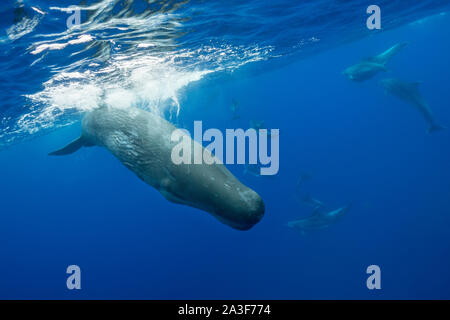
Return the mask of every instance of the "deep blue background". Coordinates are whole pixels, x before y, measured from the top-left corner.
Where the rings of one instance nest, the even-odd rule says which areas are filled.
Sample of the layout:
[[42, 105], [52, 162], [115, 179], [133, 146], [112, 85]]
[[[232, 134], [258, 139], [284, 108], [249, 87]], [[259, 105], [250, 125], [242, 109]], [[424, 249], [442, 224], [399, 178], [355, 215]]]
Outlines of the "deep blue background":
[[[274, 178], [242, 175], [243, 167], [229, 167], [242, 181], [259, 192], [266, 203], [266, 215], [260, 223], [248, 232], [235, 231], [198, 210], [169, 203], [156, 191], [139, 180], [103, 148], [88, 148], [68, 157], [52, 158], [46, 154], [79, 135], [79, 125], [59, 130], [48, 135], [10, 147], [0, 152], [0, 298], [126, 298], [191, 299], [244, 298], [422, 299], [450, 298], [450, 149], [450, 130], [427, 136], [425, 122], [416, 110], [384, 93], [377, 81], [384, 76], [393, 76], [412, 81], [422, 81], [421, 89], [440, 123], [450, 127], [449, 92], [450, 21], [448, 16], [438, 16], [420, 24], [408, 25], [392, 31], [381, 33], [263, 73], [247, 75], [245, 69], [234, 75], [202, 80], [184, 91], [180, 123], [188, 127], [196, 120], [203, 120], [204, 128], [249, 127], [249, 120], [264, 120], [269, 128], [280, 128], [280, 174]], [[353, 208], [343, 221], [327, 229], [302, 237], [285, 226], [286, 222], [308, 216], [312, 211], [296, 201], [295, 188], [298, 177], [305, 172], [313, 176], [304, 189], [331, 207], [338, 207], [353, 202]], [[388, 65], [392, 72], [362, 84], [351, 83], [341, 75], [341, 71], [358, 60], [384, 50], [401, 40], [410, 44]], [[380, 265], [382, 273], [382, 291], [369, 291], [366, 287], [366, 267], [372, 264]], [[82, 291], [66, 290], [66, 266], [76, 264], [82, 268]], [[241, 107], [242, 119], [231, 121], [231, 100], [236, 99]]]

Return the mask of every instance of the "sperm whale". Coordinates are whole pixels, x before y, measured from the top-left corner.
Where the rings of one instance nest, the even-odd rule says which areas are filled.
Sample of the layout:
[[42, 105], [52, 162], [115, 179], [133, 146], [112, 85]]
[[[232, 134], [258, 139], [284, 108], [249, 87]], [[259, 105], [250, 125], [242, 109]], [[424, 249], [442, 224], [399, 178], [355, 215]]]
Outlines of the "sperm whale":
[[[83, 147], [101, 146], [107, 149], [130, 170], [146, 183], [155, 188], [168, 200], [174, 203], [186, 205], [208, 212], [220, 221], [238, 230], [247, 230], [253, 227], [264, 215], [265, 207], [262, 199], [256, 192], [243, 184], [221, 163], [215, 161], [211, 164], [195, 164], [192, 160], [190, 164], [176, 164], [172, 161], [171, 154], [176, 142], [172, 141], [171, 136], [176, 127], [164, 119], [152, 113], [136, 108], [114, 108], [107, 106], [103, 106], [87, 113], [82, 120], [82, 133], [80, 137], [61, 149], [49, 154], [59, 156], [71, 154]], [[194, 148], [195, 141], [191, 140], [193, 158], [196, 152], [209, 153], [207, 149], [201, 147]]]

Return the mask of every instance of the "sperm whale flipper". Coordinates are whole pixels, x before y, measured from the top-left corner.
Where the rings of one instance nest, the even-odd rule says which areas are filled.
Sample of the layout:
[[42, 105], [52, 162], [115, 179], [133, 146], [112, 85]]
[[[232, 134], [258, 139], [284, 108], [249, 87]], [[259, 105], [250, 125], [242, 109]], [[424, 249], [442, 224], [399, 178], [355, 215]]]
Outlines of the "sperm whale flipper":
[[54, 156], [61, 156], [71, 154], [75, 152], [84, 146], [88, 146], [88, 144], [86, 140], [85, 140], [83, 136], [80, 136], [80, 137], [76, 139], [64, 147], [60, 149], [53, 152], [49, 153], [49, 155]]

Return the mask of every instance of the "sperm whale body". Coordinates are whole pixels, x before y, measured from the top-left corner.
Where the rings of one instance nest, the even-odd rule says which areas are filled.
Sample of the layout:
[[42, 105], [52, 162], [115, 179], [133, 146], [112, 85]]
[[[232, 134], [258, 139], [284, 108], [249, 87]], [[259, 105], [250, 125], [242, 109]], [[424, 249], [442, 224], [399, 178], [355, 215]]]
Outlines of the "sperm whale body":
[[[186, 205], [205, 211], [211, 214], [221, 222], [239, 230], [248, 230], [261, 220], [264, 214], [265, 208], [263, 201], [257, 193], [240, 182], [223, 164], [216, 161], [211, 164], [204, 163], [200, 164], [174, 164], [171, 158], [171, 154], [176, 142], [172, 141], [171, 136], [176, 127], [164, 119], [152, 113], [136, 108], [129, 108], [125, 109], [103, 106], [87, 113], [82, 120], [82, 133], [80, 137], [69, 144], [65, 147], [49, 154], [56, 156], [68, 155], [84, 147], [98, 146], [106, 148], [130, 170], [146, 183], [155, 188], [168, 200], [174, 203]], [[194, 148], [195, 141], [191, 140], [193, 158], [196, 152], [210, 152], [202, 147]]]

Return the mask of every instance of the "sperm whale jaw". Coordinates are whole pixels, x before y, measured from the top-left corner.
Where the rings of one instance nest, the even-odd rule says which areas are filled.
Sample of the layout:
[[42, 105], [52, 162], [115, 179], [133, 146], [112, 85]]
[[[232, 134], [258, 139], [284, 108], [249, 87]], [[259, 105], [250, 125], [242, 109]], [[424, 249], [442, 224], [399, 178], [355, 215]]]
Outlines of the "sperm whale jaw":
[[[219, 188], [211, 184], [204, 190], [199, 189], [195, 181], [188, 185], [181, 179], [165, 179], [166, 183], [159, 186], [158, 189], [163, 196], [169, 201], [173, 203], [190, 206], [209, 213], [218, 220], [234, 229], [245, 231], [250, 229], [258, 223], [264, 215], [265, 211], [265, 206], [263, 200], [256, 192], [242, 184], [233, 176], [229, 173], [225, 176], [215, 177], [219, 183], [228, 186], [225, 188]], [[200, 167], [189, 168], [190, 165], [181, 164], [177, 167], [182, 170], [185, 165], [188, 172], [195, 173]], [[214, 165], [206, 165], [206, 171], [214, 170]], [[180, 193], [180, 189], [183, 189], [184, 193]], [[221, 172], [226, 168], [220, 168]], [[220, 178], [225, 179], [220, 182]], [[184, 184], [184, 188], [179, 186]]]
[[217, 219], [233, 228], [238, 230], [245, 231], [249, 230], [259, 222], [263, 218], [265, 211], [265, 206], [263, 201], [261, 197], [254, 191], [254, 198], [245, 206], [236, 209], [231, 216], [235, 216], [236, 219], [230, 218], [230, 212], [215, 211], [213, 214]]

